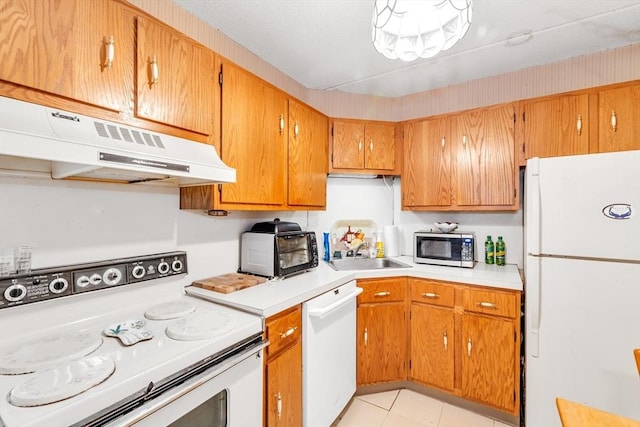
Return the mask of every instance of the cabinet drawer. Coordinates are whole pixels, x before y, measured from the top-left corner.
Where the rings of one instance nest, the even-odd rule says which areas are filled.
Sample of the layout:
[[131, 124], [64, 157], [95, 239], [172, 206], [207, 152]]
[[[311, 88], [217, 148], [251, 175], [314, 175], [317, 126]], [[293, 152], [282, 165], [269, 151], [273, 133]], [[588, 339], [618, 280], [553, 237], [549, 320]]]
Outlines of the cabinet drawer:
[[375, 303], [397, 301], [404, 301], [406, 296], [407, 288], [407, 278], [390, 278], [388, 279], [366, 280], [358, 280], [358, 286], [363, 288], [363, 292], [358, 298], [358, 303]]
[[455, 299], [455, 289], [454, 285], [440, 283], [429, 280], [410, 279], [409, 281], [411, 288], [411, 300], [414, 302], [419, 302], [448, 307], [453, 307]]
[[292, 344], [296, 342], [301, 335], [301, 306], [296, 307], [273, 316], [266, 320], [266, 337], [270, 342], [266, 350], [267, 357], [272, 355]]
[[463, 304], [465, 311], [481, 313], [512, 318], [516, 318], [519, 312], [519, 308], [517, 305], [517, 294], [490, 290], [478, 289], [470, 289], [468, 288], [463, 290]]

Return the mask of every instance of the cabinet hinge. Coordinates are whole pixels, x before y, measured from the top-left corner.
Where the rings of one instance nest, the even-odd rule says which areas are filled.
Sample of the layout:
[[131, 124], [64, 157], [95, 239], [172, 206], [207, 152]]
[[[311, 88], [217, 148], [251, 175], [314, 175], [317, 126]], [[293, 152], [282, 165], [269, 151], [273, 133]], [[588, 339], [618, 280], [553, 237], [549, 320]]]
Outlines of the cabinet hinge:
[[516, 196], [517, 191], [515, 187], [513, 190], [513, 197], [515, 200]]
[[514, 111], [513, 116], [513, 121], [515, 125], [516, 122], [516, 114]]
[[332, 125], [331, 128], [331, 132], [330, 130], [331, 136], [332, 138], [334, 135], [334, 129]]
[[223, 75], [222, 68], [218, 75], [218, 78], [219, 84], [222, 88], [223, 82]]
[[218, 184], [218, 190], [221, 197], [222, 194], [222, 184]]

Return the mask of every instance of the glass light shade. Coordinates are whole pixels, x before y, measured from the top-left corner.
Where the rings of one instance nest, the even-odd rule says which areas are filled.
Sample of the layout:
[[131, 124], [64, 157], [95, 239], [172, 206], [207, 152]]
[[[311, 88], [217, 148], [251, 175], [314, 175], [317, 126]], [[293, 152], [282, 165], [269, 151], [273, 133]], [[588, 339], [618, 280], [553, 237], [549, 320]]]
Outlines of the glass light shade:
[[373, 43], [376, 50], [388, 58], [410, 61], [420, 58], [428, 58], [450, 48], [467, 33], [472, 17], [472, 0], [375, 0], [374, 11], [372, 25], [373, 29], [372, 33]]

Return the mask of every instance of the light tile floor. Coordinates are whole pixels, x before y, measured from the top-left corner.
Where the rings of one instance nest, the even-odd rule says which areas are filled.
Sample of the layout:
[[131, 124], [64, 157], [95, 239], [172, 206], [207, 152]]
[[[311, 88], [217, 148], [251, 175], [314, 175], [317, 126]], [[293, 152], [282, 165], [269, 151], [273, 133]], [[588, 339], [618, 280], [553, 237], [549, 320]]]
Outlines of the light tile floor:
[[407, 389], [403, 389], [360, 396], [355, 397], [341, 419], [334, 423], [334, 427], [513, 427], [507, 424], [488, 418]]

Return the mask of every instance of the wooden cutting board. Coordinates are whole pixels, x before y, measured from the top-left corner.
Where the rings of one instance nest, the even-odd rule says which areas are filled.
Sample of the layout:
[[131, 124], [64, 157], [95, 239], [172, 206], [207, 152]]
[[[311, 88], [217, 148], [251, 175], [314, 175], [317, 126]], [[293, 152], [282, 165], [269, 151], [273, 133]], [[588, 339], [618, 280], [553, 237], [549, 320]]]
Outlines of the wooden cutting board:
[[229, 273], [227, 274], [221, 275], [203, 279], [193, 282], [192, 285], [205, 289], [228, 294], [243, 289], [267, 282], [266, 278], [239, 273]]

